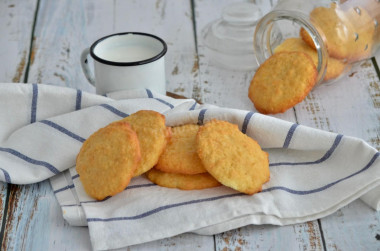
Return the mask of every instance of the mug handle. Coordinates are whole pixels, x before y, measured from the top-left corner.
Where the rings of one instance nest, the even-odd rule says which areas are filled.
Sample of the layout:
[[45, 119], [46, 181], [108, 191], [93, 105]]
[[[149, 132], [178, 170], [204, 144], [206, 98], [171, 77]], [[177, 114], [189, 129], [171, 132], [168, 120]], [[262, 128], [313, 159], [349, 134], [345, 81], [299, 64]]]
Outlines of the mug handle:
[[89, 68], [88, 63], [88, 59], [87, 59], [90, 52], [90, 48], [85, 48], [81, 54], [80, 61], [81, 59], [81, 66], [84, 74], [87, 79], [91, 85], [95, 86], [95, 79], [93, 74]]

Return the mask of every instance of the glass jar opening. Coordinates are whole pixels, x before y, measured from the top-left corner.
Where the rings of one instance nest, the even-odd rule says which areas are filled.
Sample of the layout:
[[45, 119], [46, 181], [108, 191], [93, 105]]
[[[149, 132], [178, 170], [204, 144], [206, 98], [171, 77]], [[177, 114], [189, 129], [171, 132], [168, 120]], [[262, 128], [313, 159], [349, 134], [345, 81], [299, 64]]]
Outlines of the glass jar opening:
[[314, 43], [316, 51], [318, 56], [317, 73], [316, 85], [322, 82], [326, 73], [326, 69], [328, 57], [328, 53], [323, 39], [323, 34], [319, 33], [313, 24], [309, 20], [308, 16], [300, 12], [287, 10], [274, 10], [263, 17], [258, 23], [255, 30], [253, 42], [254, 44], [254, 50], [257, 62], [260, 65], [274, 53], [276, 47], [280, 45], [285, 39], [299, 37], [300, 28], [302, 28], [307, 32]]

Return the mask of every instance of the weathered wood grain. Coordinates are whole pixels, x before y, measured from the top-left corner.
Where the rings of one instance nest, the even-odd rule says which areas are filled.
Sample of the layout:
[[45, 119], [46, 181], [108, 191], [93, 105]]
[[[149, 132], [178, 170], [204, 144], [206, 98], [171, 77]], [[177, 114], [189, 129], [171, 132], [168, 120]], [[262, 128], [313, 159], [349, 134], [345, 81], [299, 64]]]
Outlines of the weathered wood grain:
[[328, 216], [321, 221], [326, 244], [326, 249], [334, 251], [341, 250], [380, 250], [380, 213], [376, 212], [361, 201], [358, 200], [337, 211], [335, 214]]
[[40, 0], [34, 35], [33, 44], [31, 50], [32, 58], [27, 82], [47, 83], [81, 89], [87, 91], [93, 91], [94, 89], [87, 81], [81, 71], [79, 58], [82, 49], [87, 45], [86, 38], [86, 20], [83, 1], [50, 1]]
[[255, 226], [251, 225], [243, 228], [232, 230], [216, 236], [216, 250], [226, 251], [227, 250], [323, 250], [323, 245], [319, 229], [318, 223], [314, 221], [303, 224], [299, 224], [288, 226], [277, 226], [265, 225]]
[[30, 54], [29, 48], [32, 38], [32, 31], [37, 0], [25, 1], [19, 1], [5, 0], [0, 2], [0, 29], [1, 33], [0, 40], [0, 56], [2, 60], [0, 64], [0, 82], [23, 82], [25, 78], [25, 74]]
[[128, 247], [127, 251], [140, 251], [161, 250], [173, 251], [177, 250], [179, 251], [186, 250], [214, 250], [214, 241], [213, 236], [204, 236], [188, 233], [186, 234], [182, 234], [171, 238], [167, 238], [160, 240], [138, 245]]
[[88, 228], [70, 227], [65, 223], [61, 213], [61, 210], [55, 198], [48, 180], [40, 183], [31, 185], [17, 186], [12, 185], [10, 194], [8, 211], [4, 237], [1, 250], [90, 250], [90, 245], [88, 233]]
[[[371, 60], [366, 60], [356, 64], [347, 75], [338, 81], [327, 85], [322, 85], [314, 89], [303, 102], [295, 107], [298, 123], [312, 127], [335, 132], [364, 139], [371, 145], [379, 150], [380, 148], [380, 87], [379, 77], [376, 72]], [[360, 201], [355, 201], [337, 212], [320, 220], [326, 244], [327, 250], [377, 250], [380, 246], [379, 241], [375, 238], [380, 232], [380, 214]]]
[[[1, 33], [0, 40], [0, 58], [2, 59], [0, 65], [0, 82], [23, 82], [25, 79], [25, 73], [27, 68], [29, 55], [29, 49], [32, 38], [32, 30], [34, 18], [34, 11], [38, 1], [9, 1], [5, 0], [0, 2], [0, 29]], [[0, 219], [1, 233], [0, 238], [4, 237], [3, 236], [5, 222], [7, 217], [4, 213], [7, 209], [7, 195], [8, 185], [4, 183], [0, 182]]]
[[307, 125], [315, 128], [342, 133], [342, 134], [361, 138], [365, 140], [373, 146], [379, 149], [380, 125], [380, 97], [379, 78], [370, 59], [357, 63], [346, 76], [337, 81], [330, 84], [315, 87], [314, 89], [303, 102], [295, 107], [298, 120], [301, 124]]
[[5, 209], [7, 206], [7, 200], [8, 184], [1, 182], [0, 183], [0, 215], [1, 233], [0, 238], [2, 238], [4, 230], [3, 229], [3, 224], [5, 224], [6, 220]]

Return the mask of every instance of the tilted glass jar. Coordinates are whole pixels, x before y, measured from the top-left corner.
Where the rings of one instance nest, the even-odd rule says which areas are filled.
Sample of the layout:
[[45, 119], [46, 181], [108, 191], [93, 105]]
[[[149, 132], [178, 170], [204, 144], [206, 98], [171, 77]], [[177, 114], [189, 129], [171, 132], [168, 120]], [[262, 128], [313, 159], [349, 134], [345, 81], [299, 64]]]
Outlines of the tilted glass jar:
[[[336, 79], [349, 69], [352, 64], [359, 61], [373, 56], [380, 44], [380, 34], [378, 22], [380, 21], [380, 0], [342, 0], [338, 1], [324, 0], [279, 0], [276, 6], [258, 22], [254, 35], [254, 52], [259, 65], [274, 53], [278, 51], [291, 50], [300, 50], [309, 54], [314, 60], [318, 72], [317, 79], [317, 84], [330, 81]], [[272, 41], [273, 37], [276, 37], [276, 42]]]

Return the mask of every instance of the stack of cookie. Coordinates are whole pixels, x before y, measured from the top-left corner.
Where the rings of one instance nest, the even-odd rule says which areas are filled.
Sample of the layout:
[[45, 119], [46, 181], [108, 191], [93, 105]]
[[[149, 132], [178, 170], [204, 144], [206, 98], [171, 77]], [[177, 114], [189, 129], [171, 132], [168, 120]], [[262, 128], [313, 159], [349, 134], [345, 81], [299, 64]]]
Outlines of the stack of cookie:
[[213, 120], [202, 126], [194, 124], [183, 125], [171, 128], [165, 126], [165, 118], [162, 114], [152, 111], [139, 111], [124, 119], [110, 124], [91, 135], [84, 143], [77, 157], [77, 164], [76, 169], [84, 188], [88, 195], [98, 200], [117, 194], [125, 189], [132, 178], [145, 173], [148, 179], [161, 186], [186, 190], [211, 188], [223, 185], [227, 186], [247, 194], [253, 194], [260, 191], [263, 184], [268, 181], [270, 176], [268, 154], [262, 150], [258, 143], [241, 132], [236, 125], [225, 121]]

